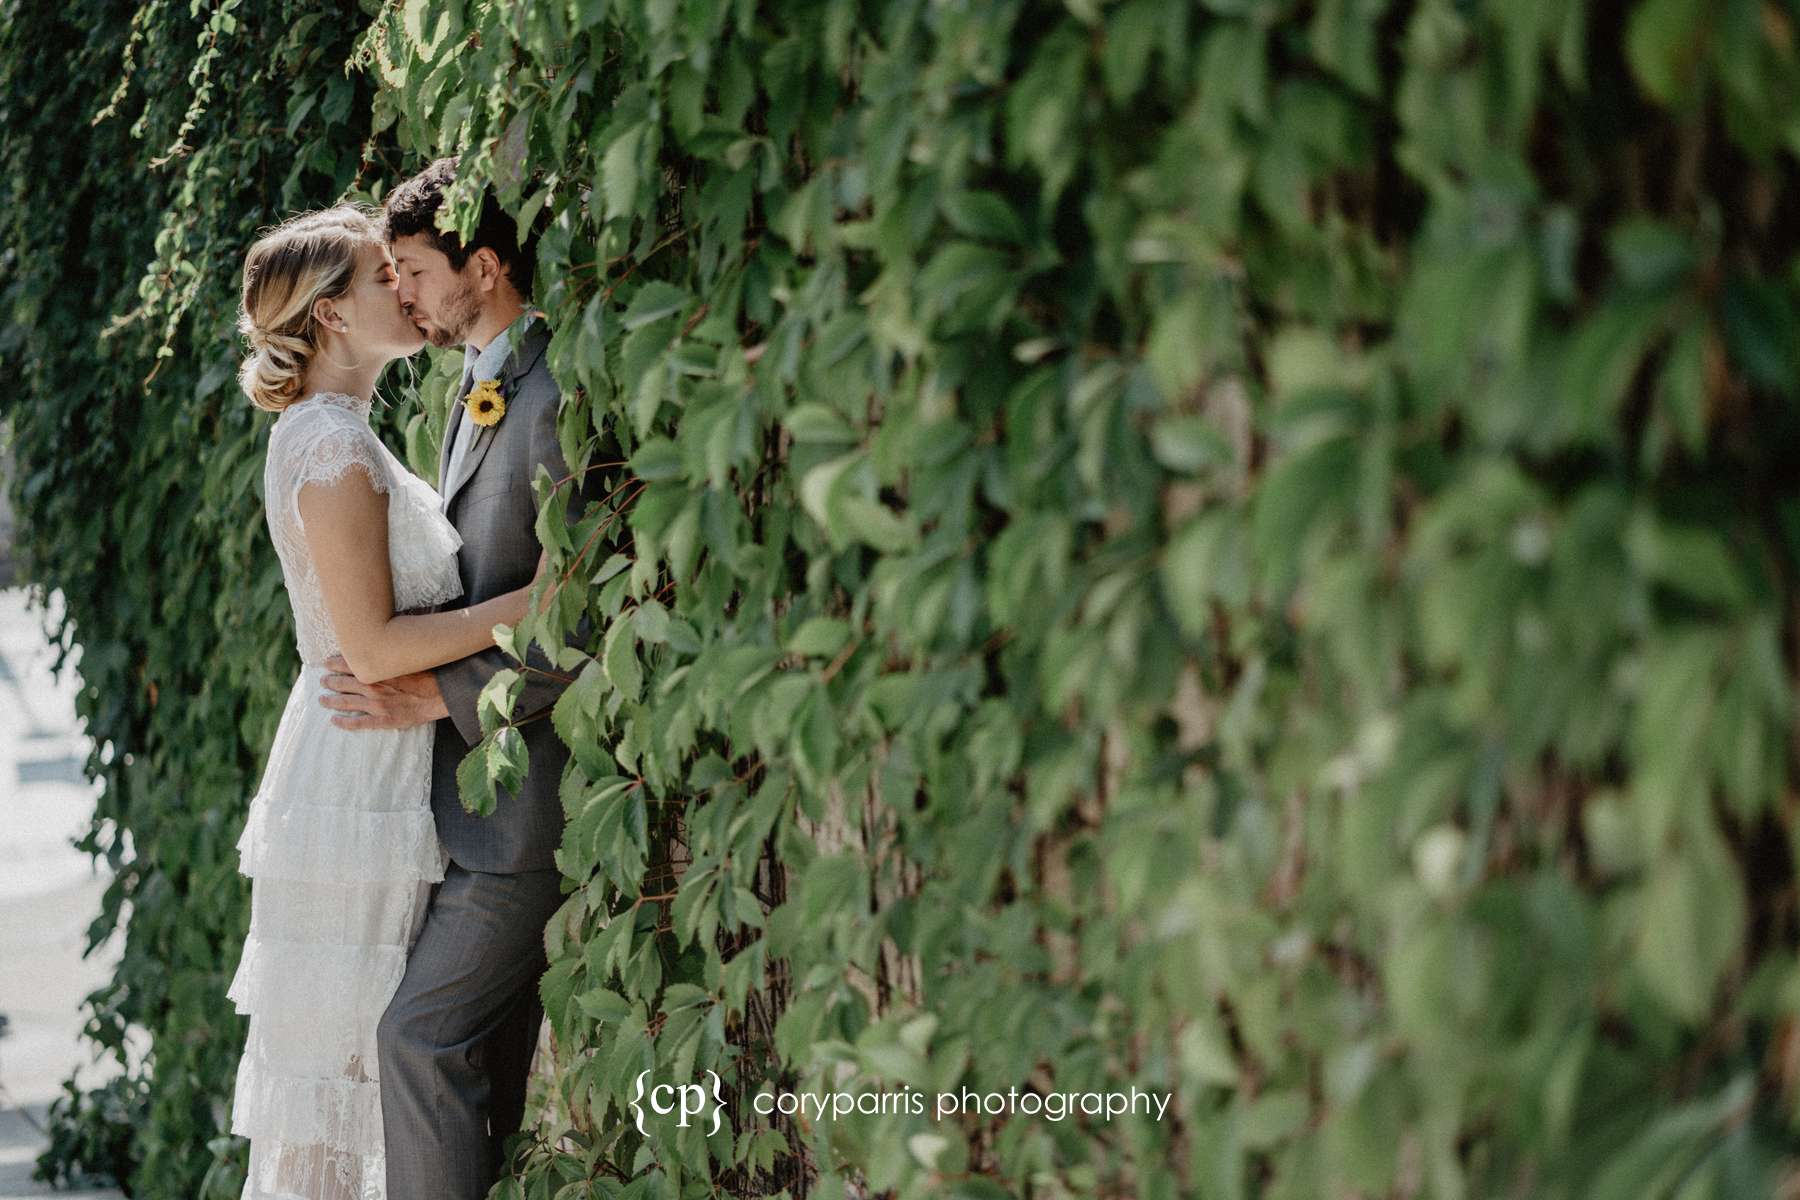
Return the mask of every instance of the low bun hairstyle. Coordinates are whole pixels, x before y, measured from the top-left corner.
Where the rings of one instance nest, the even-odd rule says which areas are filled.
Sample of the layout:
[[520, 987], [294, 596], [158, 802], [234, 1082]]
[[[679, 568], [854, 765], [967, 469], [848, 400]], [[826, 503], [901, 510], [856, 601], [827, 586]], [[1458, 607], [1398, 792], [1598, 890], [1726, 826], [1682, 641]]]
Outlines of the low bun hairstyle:
[[301, 397], [305, 375], [320, 342], [312, 308], [319, 299], [334, 299], [347, 293], [354, 279], [359, 248], [364, 244], [385, 244], [381, 228], [366, 210], [349, 203], [298, 215], [263, 234], [246, 253], [238, 327], [250, 350], [239, 369], [239, 384], [256, 407], [277, 413]]

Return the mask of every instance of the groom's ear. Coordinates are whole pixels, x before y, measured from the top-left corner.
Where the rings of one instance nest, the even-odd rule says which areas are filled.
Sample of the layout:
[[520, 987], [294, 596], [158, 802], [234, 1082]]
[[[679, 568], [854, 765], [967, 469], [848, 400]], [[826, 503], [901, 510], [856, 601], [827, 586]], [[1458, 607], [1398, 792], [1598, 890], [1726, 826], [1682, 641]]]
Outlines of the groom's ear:
[[493, 249], [483, 246], [471, 252], [470, 259], [476, 264], [478, 284], [482, 292], [492, 291], [506, 276], [504, 267], [498, 255]]

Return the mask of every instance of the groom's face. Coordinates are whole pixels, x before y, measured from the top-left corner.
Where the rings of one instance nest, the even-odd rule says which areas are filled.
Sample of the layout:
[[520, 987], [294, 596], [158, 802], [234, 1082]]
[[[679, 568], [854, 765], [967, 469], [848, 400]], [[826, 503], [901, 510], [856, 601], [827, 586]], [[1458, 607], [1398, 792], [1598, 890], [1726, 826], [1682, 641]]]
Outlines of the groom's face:
[[462, 344], [483, 310], [480, 294], [470, 277], [476, 268], [473, 256], [459, 272], [445, 254], [420, 233], [393, 239], [391, 246], [398, 276], [398, 292], [402, 309], [424, 336], [436, 347], [447, 348]]

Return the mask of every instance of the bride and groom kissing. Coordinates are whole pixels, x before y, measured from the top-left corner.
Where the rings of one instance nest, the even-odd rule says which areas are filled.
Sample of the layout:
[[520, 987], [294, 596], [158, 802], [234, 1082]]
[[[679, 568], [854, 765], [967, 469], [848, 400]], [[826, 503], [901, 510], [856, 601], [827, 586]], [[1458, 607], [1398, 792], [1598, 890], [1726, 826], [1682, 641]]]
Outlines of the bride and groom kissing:
[[[544, 355], [550, 335], [529, 304], [534, 253], [491, 195], [466, 241], [435, 224], [459, 160], [448, 158], [391, 191], [379, 212], [346, 204], [297, 216], [266, 232], [246, 253], [238, 328], [248, 344], [239, 383], [255, 406], [274, 413], [265, 466], [265, 512], [294, 616], [301, 668], [285, 707], [238, 848], [252, 896], [249, 933], [228, 994], [250, 1025], [233, 1097], [231, 1131], [250, 1140], [245, 1200], [476, 1200], [499, 1178], [504, 1140], [520, 1127], [542, 1012], [536, 988], [545, 967], [542, 932], [563, 899], [553, 856], [563, 829], [557, 787], [568, 753], [542, 714], [568, 682], [534, 649], [515, 711], [530, 760], [523, 784], [484, 818], [463, 811], [455, 768], [481, 735], [476, 697], [509, 660], [493, 643], [493, 626], [520, 621], [542, 567], [532, 481], [540, 467], [578, 491], [570, 510], [580, 512], [591, 490], [570, 475], [555, 432], [560, 395]], [[382, 371], [425, 343], [463, 350], [463, 377], [444, 432], [437, 488], [410, 472], [372, 430], [368, 416]]]

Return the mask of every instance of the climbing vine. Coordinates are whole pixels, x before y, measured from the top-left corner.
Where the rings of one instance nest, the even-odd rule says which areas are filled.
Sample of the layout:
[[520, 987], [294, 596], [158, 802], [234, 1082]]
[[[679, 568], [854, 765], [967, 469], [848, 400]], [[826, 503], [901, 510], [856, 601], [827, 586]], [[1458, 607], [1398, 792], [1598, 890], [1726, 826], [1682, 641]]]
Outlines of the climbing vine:
[[[571, 469], [603, 474], [607, 503], [575, 512], [569, 480], [539, 479], [540, 534], [565, 585], [547, 616], [520, 627], [575, 678], [552, 717], [574, 753], [563, 783], [567, 904], [546, 932], [552, 1042], [502, 1196], [1731, 1196], [1771, 1194], [1794, 1174], [1796, 964], [1793, 765], [1799, 355], [1794, 18], [1778, 6], [1239, 2], [868, 4], [830, 0], [370, 4], [368, 12], [240, 2], [211, 9], [94, 4], [88, 17], [16, 14], [0, 40], [9, 128], [5, 364], [32, 576], [67, 595], [106, 792], [91, 845], [121, 870], [107, 920], [132, 903], [122, 981], [95, 999], [97, 1043], [143, 1023], [157, 1054], [122, 1086], [63, 1106], [53, 1170], [122, 1169], [143, 1195], [229, 1194], [240, 1146], [215, 1140], [238, 1033], [222, 995], [244, 916], [231, 845], [286, 678], [268, 666], [288, 631], [256, 504], [258, 422], [228, 389], [232, 272], [252, 229], [283, 211], [377, 190], [439, 153], [464, 154], [453, 223], [485, 185], [540, 239], [537, 277]], [[777, 1096], [1131, 1093], [1167, 1096], [1167, 1110], [1103, 1117], [779, 1108]], [[473, 804], [493, 800], [517, 767], [504, 685], [463, 775]], [[718, 1130], [641, 1106], [644, 1075], [675, 1086], [717, 1075], [728, 1113]], [[429, 469], [444, 377], [400, 382], [391, 432]], [[38, 80], [62, 22], [85, 31], [84, 76]]]

